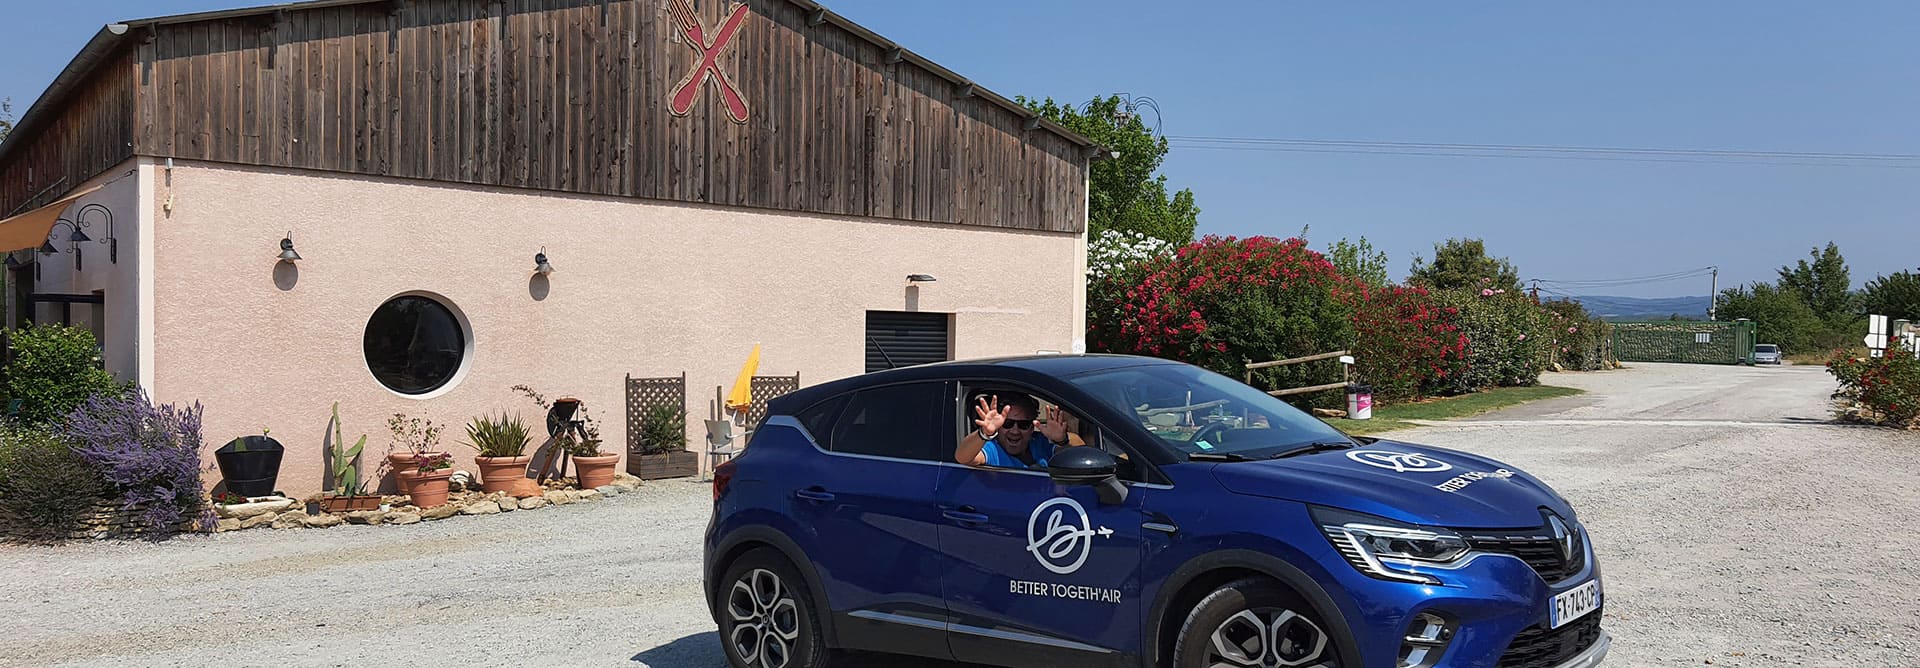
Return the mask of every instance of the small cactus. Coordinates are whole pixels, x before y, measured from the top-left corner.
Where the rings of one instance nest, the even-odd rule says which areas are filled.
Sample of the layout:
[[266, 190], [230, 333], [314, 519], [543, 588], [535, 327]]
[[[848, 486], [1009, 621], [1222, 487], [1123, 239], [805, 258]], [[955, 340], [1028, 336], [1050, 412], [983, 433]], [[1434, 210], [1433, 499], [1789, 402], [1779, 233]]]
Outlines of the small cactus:
[[331, 469], [333, 473], [334, 491], [335, 495], [351, 495], [360, 489], [357, 472], [357, 461], [364, 448], [366, 435], [361, 435], [356, 443], [350, 448], [344, 444], [338, 411], [338, 403], [334, 402], [332, 420], [334, 430], [331, 453]]

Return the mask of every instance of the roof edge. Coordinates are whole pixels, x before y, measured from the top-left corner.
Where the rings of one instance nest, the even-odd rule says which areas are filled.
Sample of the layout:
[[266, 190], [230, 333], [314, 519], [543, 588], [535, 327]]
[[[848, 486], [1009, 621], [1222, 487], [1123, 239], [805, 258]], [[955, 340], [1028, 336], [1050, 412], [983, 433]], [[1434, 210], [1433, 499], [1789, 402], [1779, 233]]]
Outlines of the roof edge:
[[[285, 12], [390, 2], [394, 0], [306, 0], [297, 2], [129, 20], [103, 26], [23, 114], [6, 141], [0, 143], [0, 163], [4, 163], [21, 143], [17, 138], [37, 131], [53, 108], [59, 105], [111, 55], [134, 29], [150, 29], [156, 26], [257, 16]], [[927, 70], [957, 86], [970, 88], [971, 94], [1010, 111], [1029, 122], [1087, 150], [1089, 159], [1098, 160], [1110, 157], [1110, 149], [1035, 112], [1015, 101], [990, 90], [830, 10], [816, 0], [787, 0], [792, 4], [813, 12], [817, 22], [828, 22], [884, 49], [897, 50], [902, 60]]]
[[39, 131], [41, 125], [46, 124], [55, 107], [61, 106], [79, 85], [91, 76], [101, 63], [116, 51], [126, 30], [118, 34], [104, 25], [56, 77], [17, 121], [5, 141], [0, 141], [0, 164], [4, 164], [25, 140], [21, 138]]

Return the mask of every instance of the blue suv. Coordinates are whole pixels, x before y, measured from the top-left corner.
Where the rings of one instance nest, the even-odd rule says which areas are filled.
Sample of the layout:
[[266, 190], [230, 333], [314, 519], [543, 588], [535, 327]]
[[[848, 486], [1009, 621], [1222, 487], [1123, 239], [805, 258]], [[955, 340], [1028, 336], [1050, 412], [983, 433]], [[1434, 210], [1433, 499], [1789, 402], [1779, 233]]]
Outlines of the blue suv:
[[[1436, 667], [1582, 668], [1600, 664], [1611, 642], [1601, 628], [1602, 580], [1587, 534], [1570, 504], [1541, 481], [1499, 462], [1457, 451], [1348, 436], [1253, 387], [1181, 362], [1124, 356], [1056, 355], [944, 363], [885, 371], [814, 386], [773, 400], [743, 454], [715, 471], [713, 512], [705, 538], [705, 591], [727, 657], [734, 667], [818, 668], [846, 648], [1006, 666], [1098, 666], [1420, 668]], [[1022, 397], [1045, 410], [1004, 421], [1013, 436], [975, 432], [986, 406]], [[1016, 457], [1009, 468], [969, 465], [987, 437]], [[1032, 436], [1011, 445], [1024, 427], [1062, 442], [1050, 449]]]

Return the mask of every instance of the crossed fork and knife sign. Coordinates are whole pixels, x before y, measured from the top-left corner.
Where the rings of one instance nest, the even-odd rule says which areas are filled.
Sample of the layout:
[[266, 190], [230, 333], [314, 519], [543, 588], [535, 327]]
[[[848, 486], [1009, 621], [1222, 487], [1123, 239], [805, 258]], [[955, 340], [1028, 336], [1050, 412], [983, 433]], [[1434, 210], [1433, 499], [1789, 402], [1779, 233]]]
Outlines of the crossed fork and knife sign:
[[731, 121], [743, 124], [748, 118], [748, 106], [729, 77], [719, 66], [718, 60], [725, 55], [749, 13], [745, 4], [735, 5], [726, 15], [713, 35], [709, 39], [697, 13], [686, 0], [669, 0], [668, 7], [670, 18], [680, 26], [689, 46], [701, 54], [701, 60], [694, 70], [673, 89], [670, 101], [670, 112], [677, 116], [688, 116], [704, 84], [711, 80], [719, 92]]

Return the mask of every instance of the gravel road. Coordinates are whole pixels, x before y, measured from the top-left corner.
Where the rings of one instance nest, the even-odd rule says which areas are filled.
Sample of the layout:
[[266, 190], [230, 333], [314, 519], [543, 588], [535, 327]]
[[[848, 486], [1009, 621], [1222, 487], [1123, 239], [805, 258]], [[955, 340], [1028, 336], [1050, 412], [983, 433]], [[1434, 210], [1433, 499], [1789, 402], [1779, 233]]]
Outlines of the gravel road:
[[[724, 664], [699, 595], [699, 541], [710, 501], [706, 484], [671, 480], [595, 503], [392, 527], [248, 531], [155, 543], [109, 542], [47, 547], [0, 545], [0, 571], [7, 579], [0, 603], [0, 666], [351, 665], [595, 665], [716, 668]], [[1394, 434], [1398, 438], [1484, 453], [1539, 474], [1574, 502], [1594, 532], [1608, 575], [1606, 625], [1617, 639], [1608, 665], [1827, 666], [1913, 666], [1920, 649], [1920, 578], [1911, 566], [1920, 535], [1910, 529], [1919, 435], [1827, 424], [1825, 398], [1832, 384], [1820, 367], [1746, 368], [1641, 364], [1620, 372], [1548, 375], [1546, 383], [1586, 388], [1590, 393]]]

